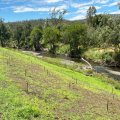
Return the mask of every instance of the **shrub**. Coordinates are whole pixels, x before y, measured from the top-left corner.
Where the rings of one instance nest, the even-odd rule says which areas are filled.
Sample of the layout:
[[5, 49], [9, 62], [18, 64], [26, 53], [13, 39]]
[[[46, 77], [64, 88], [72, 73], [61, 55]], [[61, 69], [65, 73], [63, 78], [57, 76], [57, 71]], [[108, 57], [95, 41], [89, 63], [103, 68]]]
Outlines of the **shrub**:
[[109, 52], [106, 52], [102, 55], [102, 59], [107, 63], [111, 62], [112, 60], [113, 62], [113, 53]]

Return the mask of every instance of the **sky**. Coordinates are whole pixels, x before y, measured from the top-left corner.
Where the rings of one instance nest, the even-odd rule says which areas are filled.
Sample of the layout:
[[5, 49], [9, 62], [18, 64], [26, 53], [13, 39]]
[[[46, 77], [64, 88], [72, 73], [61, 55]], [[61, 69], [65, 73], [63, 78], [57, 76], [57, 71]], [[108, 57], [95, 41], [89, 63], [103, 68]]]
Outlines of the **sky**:
[[118, 2], [120, 2], [120, 0], [0, 0], [0, 17], [4, 19], [6, 21], [4, 22], [9, 22], [25, 20], [36, 19], [43, 19], [50, 18], [50, 10], [55, 9], [53, 8], [60, 9], [66, 9], [67, 11], [66, 15], [64, 17], [65, 19], [70, 20], [76, 20], [85, 19], [87, 10], [91, 6], [95, 6], [97, 10], [97, 14], [109, 13], [110, 14], [120, 14], [120, 11], [118, 7]]

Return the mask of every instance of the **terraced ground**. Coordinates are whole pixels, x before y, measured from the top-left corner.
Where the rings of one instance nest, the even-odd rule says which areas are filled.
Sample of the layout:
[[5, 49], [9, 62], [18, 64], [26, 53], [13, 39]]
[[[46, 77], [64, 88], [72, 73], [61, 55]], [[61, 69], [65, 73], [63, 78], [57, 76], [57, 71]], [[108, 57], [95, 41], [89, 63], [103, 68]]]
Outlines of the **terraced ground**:
[[82, 73], [57, 65], [53, 64], [47, 60], [41, 59], [31, 55], [16, 50], [12, 50], [3, 48], [0, 48], [0, 116], [1, 120], [120, 120], [120, 91], [114, 88], [114, 85], [107, 82], [109, 78], [101, 76], [87, 76]]

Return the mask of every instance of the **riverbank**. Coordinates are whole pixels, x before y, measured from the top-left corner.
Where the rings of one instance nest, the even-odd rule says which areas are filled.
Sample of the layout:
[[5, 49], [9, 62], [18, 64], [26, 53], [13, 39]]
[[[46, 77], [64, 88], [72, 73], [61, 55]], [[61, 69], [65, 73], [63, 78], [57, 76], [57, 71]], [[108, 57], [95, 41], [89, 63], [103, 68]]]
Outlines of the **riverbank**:
[[45, 61], [46, 61], [53, 64], [57, 65], [77, 71], [87, 75], [92, 75], [93, 73], [94, 72], [95, 72], [107, 75], [107, 76], [120, 81], [120, 69], [116, 67], [114, 67], [104, 66], [104, 65], [97, 62], [89, 61], [93, 68], [94, 70], [89, 69], [91, 66], [90, 66], [83, 61], [84, 60], [79, 59], [71, 58], [64, 55], [53, 55], [55, 56], [48, 54], [39, 52], [29, 51], [22, 51], [24, 52], [29, 54], [29, 53], [42, 59]]
[[99, 48], [90, 48], [92, 49], [87, 50], [83, 55], [86, 59], [94, 63], [94, 64], [98, 63], [97, 64], [108, 67], [120, 67], [120, 53], [116, 53], [114, 50], [114, 48], [107, 48], [103, 49]]

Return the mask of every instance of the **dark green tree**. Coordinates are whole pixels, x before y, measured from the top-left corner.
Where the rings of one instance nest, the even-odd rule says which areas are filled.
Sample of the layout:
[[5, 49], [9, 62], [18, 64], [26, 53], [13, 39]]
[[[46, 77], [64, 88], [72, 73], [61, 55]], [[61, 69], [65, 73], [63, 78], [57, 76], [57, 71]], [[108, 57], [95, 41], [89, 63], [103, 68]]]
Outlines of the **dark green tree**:
[[22, 38], [23, 30], [22, 25], [18, 25], [20, 24], [16, 25], [13, 29], [12, 34], [12, 38], [15, 42], [16, 40], [16, 45], [17, 43], [16, 47], [19, 49], [22, 48]]
[[63, 39], [67, 42], [69, 43], [70, 47], [70, 55], [71, 57], [75, 57], [80, 56], [82, 51], [81, 51], [84, 46], [84, 48], [87, 47], [87, 43], [88, 45], [87, 40], [87, 29], [86, 25], [82, 24], [75, 24], [77, 23], [70, 25], [65, 29], [63, 36]]
[[58, 29], [55, 27], [48, 27], [44, 29], [43, 38], [46, 45], [47, 43], [50, 47], [50, 51], [49, 49], [50, 53], [55, 54], [56, 52], [57, 44], [59, 43], [60, 39], [60, 33], [59, 29]]
[[22, 48], [29, 49], [30, 49], [30, 36], [32, 29], [31, 24], [28, 22], [27, 22], [22, 26], [23, 30], [21, 38], [22, 36], [21, 40], [22, 38]]
[[8, 29], [4, 23], [2, 19], [0, 21], [0, 43], [2, 47], [5, 47], [7, 43], [8, 39], [9, 41], [10, 34], [8, 30]]
[[41, 51], [42, 50], [41, 43], [40, 43], [42, 39], [42, 30], [37, 27], [35, 27], [32, 31], [30, 36], [31, 40], [31, 47], [34, 47], [35, 51]]

